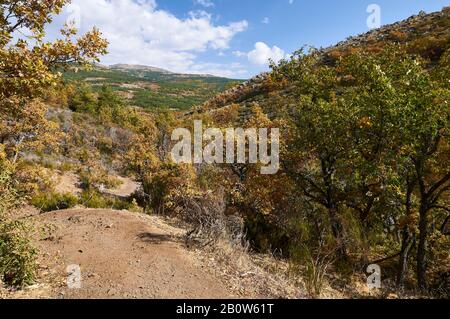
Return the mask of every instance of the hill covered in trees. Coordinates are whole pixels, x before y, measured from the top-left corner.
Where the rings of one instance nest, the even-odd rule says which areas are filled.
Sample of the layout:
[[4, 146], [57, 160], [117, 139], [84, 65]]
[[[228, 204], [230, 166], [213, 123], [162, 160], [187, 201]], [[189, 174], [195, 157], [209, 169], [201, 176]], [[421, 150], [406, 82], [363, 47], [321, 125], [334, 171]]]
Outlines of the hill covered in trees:
[[450, 260], [449, 250], [450, 190], [450, 110], [449, 105], [450, 9], [445, 7], [441, 12], [429, 14], [421, 13], [406, 20], [349, 39], [329, 48], [299, 50], [289, 59], [272, 66], [272, 71], [258, 76], [215, 97], [193, 111], [186, 114], [187, 118], [202, 118], [223, 128], [239, 125], [245, 127], [279, 127], [281, 131], [281, 171], [275, 176], [260, 176], [258, 165], [238, 165], [220, 170], [217, 179], [230, 181], [229, 209], [244, 216], [248, 238], [255, 249], [262, 251], [275, 250], [302, 267], [311, 292], [320, 294], [322, 278], [329, 269], [341, 274], [364, 273], [368, 265], [377, 264], [382, 270], [384, 278], [399, 286], [417, 287], [425, 291], [438, 291], [448, 296]]
[[[314, 48], [321, 55], [321, 59], [328, 65], [332, 65], [342, 57], [350, 54], [359, 50], [363, 50], [369, 53], [382, 53], [386, 46], [394, 44], [406, 46], [409, 53], [416, 54], [431, 61], [437, 61], [448, 47], [450, 34], [449, 7], [448, 7], [439, 12], [428, 14], [422, 12], [405, 20], [373, 30], [361, 35], [353, 36], [333, 46], [325, 48]], [[210, 108], [214, 109], [229, 105], [231, 103], [242, 102], [256, 100], [259, 98], [266, 97], [268, 92], [281, 91], [280, 88], [272, 87], [268, 87], [269, 82], [268, 73], [263, 73], [214, 97], [201, 106], [196, 107], [201, 112]], [[306, 51], [309, 47], [305, 47]]]
[[70, 71], [64, 73], [64, 78], [69, 82], [83, 83], [91, 87], [94, 91], [98, 91], [101, 86], [106, 85], [110, 87], [131, 105], [148, 109], [157, 108], [161, 108], [177, 110], [186, 110], [203, 103], [214, 96], [239, 82], [240, 81], [207, 75], [178, 74], [161, 69], [147, 66], [119, 64], [107, 67], [95, 65], [89, 70], [83, 69], [76, 72]]

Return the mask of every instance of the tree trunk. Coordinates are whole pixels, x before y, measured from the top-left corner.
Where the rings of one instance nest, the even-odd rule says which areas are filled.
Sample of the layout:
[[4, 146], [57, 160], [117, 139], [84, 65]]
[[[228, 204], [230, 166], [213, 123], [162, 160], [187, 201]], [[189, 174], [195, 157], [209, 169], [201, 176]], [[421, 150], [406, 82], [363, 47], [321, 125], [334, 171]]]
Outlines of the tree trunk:
[[329, 207], [328, 210], [331, 226], [331, 228], [333, 236], [338, 242], [339, 247], [338, 248], [339, 256], [342, 260], [346, 260], [347, 258], [347, 249], [345, 241], [344, 230], [344, 228], [339, 218], [337, 210], [335, 207]]
[[426, 204], [422, 202], [420, 210], [419, 231], [419, 240], [417, 256], [417, 273], [418, 285], [420, 289], [425, 290], [427, 289], [427, 280], [426, 276], [427, 266], [427, 253], [428, 221], [428, 213], [427, 215], [428, 210]]
[[410, 251], [413, 245], [414, 239], [414, 235], [410, 231], [408, 223], [411, 215], [412, 203], [412, 198], [416, 182], [414, 179], [412, 180], [407, 176], [407, 188], [405, 206], [406, 225], [404, 227], [402, 231], [402, 244], [398, 267], [397, 278], [397, 286], [403, 286], [405, 278], [407, 273], [408, 267], [408, 260]]
[[413, 245], [414, 240], [409, 231], [408, 226], [405, 226], [405, 228], [402, 233], [402, 246], [400, 255], [399, 260], [397, 276], [397, 285], [399, 286], [403, 286], [405, 278], [407, 273], [408, 265], [409, 254], [411, 249]]
[[344, 228], [341, 221], [339, 217], [338, 206], [339, 205], [335, 199], [335, 189], [333, 183], [334, 166], [335, 160], [330, 156], [321, 159], [321, 164], [323, 177], [323, 181], [325, 186], [325, 201], [328, 212], [332, 233], [334, 237], [338, 242], [338, 247], [339, 257], [343, 260], [347, 260], [347, 250], [345, 240]]

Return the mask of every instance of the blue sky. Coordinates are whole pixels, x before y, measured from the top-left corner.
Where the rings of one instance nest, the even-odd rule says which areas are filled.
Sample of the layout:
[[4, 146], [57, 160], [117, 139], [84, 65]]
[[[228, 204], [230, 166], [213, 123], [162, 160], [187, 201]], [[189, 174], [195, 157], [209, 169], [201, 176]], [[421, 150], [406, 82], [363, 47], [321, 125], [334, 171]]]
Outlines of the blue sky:
[[73, 4], [65, 9], [63, 13], [48, 30], [49, 37], [56, 37], [56, 32], [63, 22], [74, 19], [82, 32], [96, 25], [103, 31], [105, 36], [111, 42], [110, 53], [101, 60], [105, 64], [123, 63], [144, 64], [165, 68], [175, 72], [198, 73], [205, 73], [237, 78], [247, 78], [267, 69], [267, 58], [281, 59], [304, 45], [311, 45], [317, 47], [333, 45], [349, 36], [369, 31], [367, 20], [371, 13], [366, 11], [369, 5], [376, 4], [380, 9], [381, 24], [389, 24], [406, 18], [423, 10], [427, 12], [437, 11], [450, 4], [450, 0], [298, 0], [73, 0]]

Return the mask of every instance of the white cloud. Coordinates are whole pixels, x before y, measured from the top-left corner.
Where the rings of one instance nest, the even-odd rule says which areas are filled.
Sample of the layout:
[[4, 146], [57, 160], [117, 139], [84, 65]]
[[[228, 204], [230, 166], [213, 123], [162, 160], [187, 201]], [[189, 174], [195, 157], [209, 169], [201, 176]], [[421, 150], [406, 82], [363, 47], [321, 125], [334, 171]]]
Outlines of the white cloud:
[[257, 42], [255, 45], [255, 49], [249, 52], [247, 55], [248, 58], [251, 63], [259, 65], [267, 65], [270, 59], [278, 63], [282, 59], [288, 57], [284, 50], [276, 46], [270, 47], [264, 42]]
[[[222, 25], [215, 25], [210, 14], [203, 11], [190, 12], [187, 18], [181, 19], [168, 12], [158, 8], [155, 0], [73, 0], [72, 4], [80, 7], [80, 31], [84, 32], [96, 25], [110, 43], [109, 54], [102, 59], [103, 64], [125, 63], [142, 64], [161, 67], [177, 72], [194, 72], [207, 70], [207, 66], [197, 61], [197, 55], [208, 50], [225, 50], [229, 48], [230, 42], [237, 34], [247, 29], [248, 24], [245, 20]], [[49, 35], [55, 37], [60, 27], [68, 16], [67, 12], [57, 18], [48, 31]]]
[[292, 5], [294, 2], [294, 0], [289, 0], [289, 4]]
[[241, 57], [249, 55], [248, 54], [248, 53], [241, 51], [233, 51], [232, 54], [237, 57]]
[[191, 73], [198, 74], [210, 74], [218, 76], [226, 77], [231, 78], [235, 77], [236, 78], [242, 78], [247, 75], [248, 71], [242, 64], [238, 63], [221, 64], [217, 63], [199, 63], [201, 64], [196, 64], [191, 67]]
[[247, 57], [250, 62], [257, 65], [268, 65], [270, 59], [274, 61], [278, 62], [282, 59], [289, 58], [289, 55], [285, 53], [285, 51], [280, 48], [276, 46], [270, 47], [264, 42], [257, 42], [255, 45], [253, 50], [249, 52], [237, 51], [233, 51], [232, 54], [237, 57]]
[[210, 0], [194, 0], [194, 3], [198, 5], [202, 5], [201, 6], [209, 8], [210, 7], [214, 7], [214, 3]]
[[261, 22], [264, 24], [269, 24], [270, 23], [270, 19], [267, 17], [265, 17]]

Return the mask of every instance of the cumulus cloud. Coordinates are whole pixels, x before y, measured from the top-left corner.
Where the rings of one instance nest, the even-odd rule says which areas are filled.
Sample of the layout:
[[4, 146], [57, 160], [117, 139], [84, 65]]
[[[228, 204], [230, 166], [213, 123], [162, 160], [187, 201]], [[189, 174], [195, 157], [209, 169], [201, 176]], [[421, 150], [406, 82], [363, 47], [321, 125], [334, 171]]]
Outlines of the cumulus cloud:
[[259, 65], [267, 65], [269, 62], [269, 60], [274, 60], [272, 61], [278, 62], [282, 59], [288, 57], [284, 50], [276, 46], [270, 47], [264, 42], [256, 42], [254, 50], [250, 51], [247, 55], [248, 58], [251, 63]]
[[230, 42], [237, 34], [247, 29], [248, 23], [244, 20], [216, 26], [210, 14], [203, 11], [190, 12], [187, 18], [179, 18], [169, 12], [159, 9], [155, 0], [73, 0], [70, 11], [56, 18], [55, 22], [48, 31], [49, 36], [56, 36], [57, 32], [73, 12], [78, 12], [79, 16], [80, 31], [84, 32], [96, 25], [110, 43], [109, 54], [102, 59], [102, 63], [106, 64], [123, 63], [152, 65], [168, 69], [177, 72], [204, 72], [212, 73], [217, 68], [207, 69], [208, 64], [202, 64], [197, 61], [198, 54], [207, 50], [225, 50], [229, 48]]
[[269, 24], [270, 23], [270, 19], [267, 17], [263, 18], [263, 20], [261, 22], [264, 24]]

